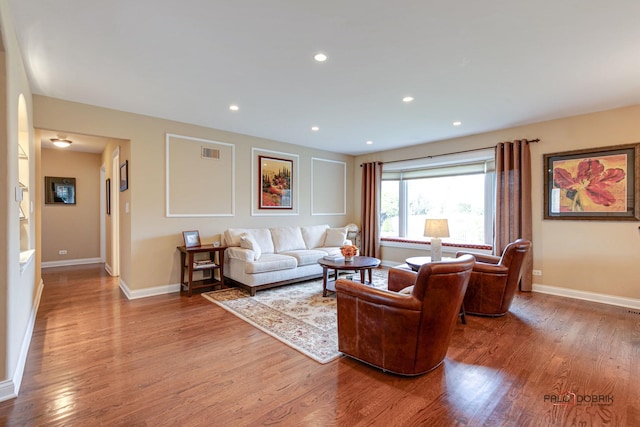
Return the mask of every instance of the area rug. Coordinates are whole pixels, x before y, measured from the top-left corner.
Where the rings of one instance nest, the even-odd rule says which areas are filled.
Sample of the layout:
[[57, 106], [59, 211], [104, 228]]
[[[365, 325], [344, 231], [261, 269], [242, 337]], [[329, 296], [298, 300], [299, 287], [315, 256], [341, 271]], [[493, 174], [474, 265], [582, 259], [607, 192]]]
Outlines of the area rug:
[[[337, 330], [337, 311], [335, 293], [327, 297], [322, 297], [322, 280], [320, 279], [256, 292], [255, 296], [251, 297], [248, 292], [237, 288], [233, 288], [203, 293], [204, 297], [268, 334], [322, 364], [327, 363], [339, 357]], [[388, 269], [373, 269], [373, 286], [386, 290]], [[348, 274], [341, 274], [341, 278], [352, 276], [359, 280], [359, 274]]]

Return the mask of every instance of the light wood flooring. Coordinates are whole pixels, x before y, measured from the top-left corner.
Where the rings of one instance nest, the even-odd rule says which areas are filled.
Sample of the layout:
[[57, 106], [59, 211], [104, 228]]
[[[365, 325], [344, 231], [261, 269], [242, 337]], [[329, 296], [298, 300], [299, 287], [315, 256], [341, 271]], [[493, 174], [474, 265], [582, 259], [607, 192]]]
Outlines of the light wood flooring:
[[509, 314], [501, 318], [468, 317], [467, 325], [458, 324], [445, 363], [431, 373], [412, 379], [387, 374], [345, 356], [323, 366], [267, 335], [196, 294], [192, 298], [175, 294], [128, 301], [117, 287], [117, 279], [106, 276], [102, 265], [44, 269], [44, 289], [20, 392], [16, 399], [0, 403], [0, 426], [247, 426], [251, 425], [350, 426], [378, 425], [383, 426], [548, 426], [640, 426], [640, 315], [629, 309], [533, 293], [518, 295]]

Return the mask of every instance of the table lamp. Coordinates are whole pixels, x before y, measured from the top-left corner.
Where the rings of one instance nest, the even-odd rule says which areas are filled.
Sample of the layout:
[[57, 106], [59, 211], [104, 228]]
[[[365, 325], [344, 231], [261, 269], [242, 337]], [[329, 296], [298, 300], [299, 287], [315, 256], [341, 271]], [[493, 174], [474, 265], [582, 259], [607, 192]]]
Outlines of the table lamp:
[[424, 237], [430, 237], [431, 253], [431, 261], [441, 261], [442, 257], [442, 237], [449, 237], [448, 219], [425, 219]]

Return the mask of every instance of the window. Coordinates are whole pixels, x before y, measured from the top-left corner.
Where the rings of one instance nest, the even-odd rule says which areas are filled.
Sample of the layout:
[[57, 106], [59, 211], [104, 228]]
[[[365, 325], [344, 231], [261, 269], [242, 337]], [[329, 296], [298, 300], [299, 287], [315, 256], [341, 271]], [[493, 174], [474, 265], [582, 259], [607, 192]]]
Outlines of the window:
[[381, 237], [428, 241], [423, 235], [425, 218], [447, 218], [449, 223], [450, 237], [443, 239], [444, 243], [471, 245], [491, 245], [493, 237], [494, 174], [493, 149], [469, 154], [439, 158], [423, 159], [407, 162], [385, 164], [383, 168], [383, 179], [381, 187]]

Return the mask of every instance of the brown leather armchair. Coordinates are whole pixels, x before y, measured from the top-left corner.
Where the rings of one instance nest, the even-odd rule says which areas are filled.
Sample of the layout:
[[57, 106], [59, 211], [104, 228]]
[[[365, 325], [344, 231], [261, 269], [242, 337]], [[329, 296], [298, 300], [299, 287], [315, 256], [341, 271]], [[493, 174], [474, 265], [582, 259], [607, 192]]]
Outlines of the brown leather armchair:
[[344, 279], [336, 281], [339, 351], [349, 356], [387, 371], [402, 375], [418, 375], [431, 371], [442, 363], [449, 346], [461, 303], [475, 262], [473, 256], [467, 255], [456, 259], [424, 264], [418, 272], [414, 287], [409, 295], [374, 288]]
[[458, 252], [457, 256], [471, 254], [477, 259], [474, 267], [464, 299], [464, 305], [466, 314], [496, 317], [504, 315], [508, 312], [521, 278], [523, 262], [532, 245], [530, 241], [522, 239], [518, 239], [508, 245], [503, 252], [501, 257], [467, 252]]

